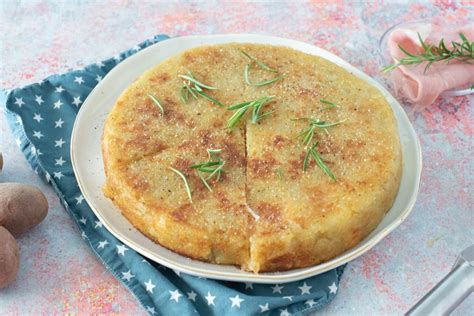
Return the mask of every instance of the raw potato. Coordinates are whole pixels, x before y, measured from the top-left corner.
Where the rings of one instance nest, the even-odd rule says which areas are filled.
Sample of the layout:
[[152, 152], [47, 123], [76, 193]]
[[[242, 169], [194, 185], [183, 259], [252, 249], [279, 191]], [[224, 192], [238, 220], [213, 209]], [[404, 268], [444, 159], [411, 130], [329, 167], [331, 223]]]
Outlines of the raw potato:
[[24, 184], [14, 183], [0, 183], [0, 226], [3, 226], [15, 236], [17, 236], [31, 229], [37, 225], [46, 217], [48, 210], [48, 201], [42, 192], [36, 187]]
[[10, 232], [3, 227], [0, 226], [0, 289], [5, 288], [14, 281], [18, 272], [19, 268], [19, 249], [17, 244], [14, 238], [10, 233]]

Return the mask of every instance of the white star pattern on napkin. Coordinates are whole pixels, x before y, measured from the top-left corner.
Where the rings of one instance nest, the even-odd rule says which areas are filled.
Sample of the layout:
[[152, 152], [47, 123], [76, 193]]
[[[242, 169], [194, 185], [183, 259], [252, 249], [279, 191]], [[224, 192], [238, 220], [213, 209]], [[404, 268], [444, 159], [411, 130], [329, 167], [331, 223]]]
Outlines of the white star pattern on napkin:
[[266, 305], [259, 305], [260, 310], [260, 314], [261, 313], [268, 311], [269, 311], [269, 303], [264, 304]]
[[62, 126], [64, 122], [60, 117], [59, 120], [58, 120], [54, 122], [55, 124], [55, 128], [62, 128]]
[[240, 304], [245, 300], [243, 298], [242, 300], [239, 296], [239, 295], [234, 296], [236, 297], [230, 297], [229, 299], [232, 303], [231, 307], [235, 307], [240, 308]]
[[102, 240], [104, 241], [99, 242], [99, 244], [97, 248], [99, 249], [103, 249], [110, 243], [106, 240]]
[[187, 293], [188, 298], [194, 302], [196, 302], [196, 299], [197, 293], [193, 292], [195, 291], [191, 291]]
[[63, 104], [61, 100], [57, 100], [54, 104], [54, 107], [52, 108], [56, 109], [60, 109], [60, 108]]
[[55, 147], [59, 147], [61, 148], [65, 142], [61, 137], [60, 139], [55, 141]]
[[215, 306], [214, 299], [215, 301], [216, 296], [212, 296], [210, 292], [209, 291], [206, 297], [205, 297], [207, 301], [208, 306], [213, 305]]
[[125, 251], [129, 250], [127, 249], [129, 248], [125, 247], [125, 245], [117, 245], [116, 248], [117, 248], [117, 252], [118, 254], [123, 256], [125, 255]]
[[146, 288], [146, 292], [147, 291], [151, 293], [153, 293], [153, 289], [156, 287], [152, 282], [150, 278], [149, 281], [144, 283]]
[[134, 279], [134, 275], [131, 272], [131, 270], [126, 271], [128, 272], [122, 272], [122, 279], [127, 280], [125, 281], [130, 281], [133, 277]]
[[77, 107], [82, 103], [82, 99], [81, 101], [80, 97], [74, 97], [73, 100], [72, 104], [73, 104]]
[[176, 291], [169, 291], [170, 297], [169, 299], [170, 301], [173, 300], [178, 303], [179, 302], [179, 298], [183, 295], [180, 293], [179, 294], [179, 290], [174, 290]]
[[147, 312], [153, 315], [157, 313], [156, 312], [154, 308], [155, 307], [147, 306], [146, 308]]
[[19, 105], [17, 106], [21, 108], [21, 106], [25, 104], [25, 101], [24, 103], [23, 98], [19, 97], [21, 98], [15, 98], [15, 100], [14, 104]]
[[44, 103], [44, 99], [43, 101], [42, 96], [38, 95], [35, 95], [35, 101], [38, 105], [42, 105], [40, 104]]
[[62, 155], [59, 159], [55, 159], [55, 165], [57, 165], [61, 166], [66, 162], [63, 158]]
[[301, 295], [306, 294], [310, 294], [310, 290], [312, 287], [313, 286], [309, 286], [305, 283], [307, 282], [304, 282], [303, 286], [298, 287], [301, 291]]
[[33, 131], [34, 133], [33, 132], [33, 137], [35, 137], [39, 139], [44, 136], [40, 131]]
[[77, 77], [75, 77], [74, 82], [79, 83], [77, 84], [82, 85], [84, 82], [83, 77], [79, 76]]
[[283, 290], [284, 286], [279, 286], [277, 283], [274, 287], [270, 287], [272, 288], [272, 293], [279, 293], [281, 294], [282, 292], [282, 288]]
[[83, 195], [82, 194], [80, 195], [76, 197], [75, 196], [76, 204], [77, 205], [81, 204], [84, 199]]
[[35, 113], [33, 119], [34, 120], [35, 120], [39, 123], [43, 120], [42, 116], [38, 113]]
[[307, 306], [308, 304], [310, 308], [311, 307], [315, 305], [316, 304], [314, 300], [312, 299], [311, 300], [307, 300], [305, 303]]

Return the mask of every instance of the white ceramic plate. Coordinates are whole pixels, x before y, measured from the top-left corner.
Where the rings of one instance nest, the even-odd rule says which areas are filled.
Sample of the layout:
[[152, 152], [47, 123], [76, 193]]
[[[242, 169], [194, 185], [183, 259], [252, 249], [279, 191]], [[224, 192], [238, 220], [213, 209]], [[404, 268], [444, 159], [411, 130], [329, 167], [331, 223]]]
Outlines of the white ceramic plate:
[[[409, 214], [415, 202], [419, 186], [421, 170], [421, 149], [415, 132], [404, 111], [397, 101], [377, 82], [340, 58], [320, 48], [304, 43], [288, 39], [259, 35], [234, 34], [226, 35], [191, 36], [169, 39], [150, 46], [116, 66], [95, 88], [85, 101], [77, 116], [72, 134], [71, 145], [71, 157], [73, 168], [83, 195], [97, 216], [111, 233], [128, 246], [145, 256], [167, 267], [192, 275], [223, 280], [260, 283], [282, 283], [298, 280], [322, 273], [339, 266], [359, 256], [374, 246], [400, 224]], [[393, 206], [376, 229], [366, 238], [355, 247], [328, 261], [314, 266], [282, 272], [255, 274], [243, 271], [233, 266], [210, 264], [190, 259], [173, 252], [151, 241], [134, 228], [121, 214], [119, 210], [102, 193], [101, 188], [105, 180], [100, 141], [105, 121], [117, 98], [131, 83], [145, 71], [169, 57], [187, 49], [203, 45], [225, 43], [244, 42], [287, 46], [303, 52], [323, 57], [342, 67], [378, 88], [388, 100], [395, 114], [399, 128], [404, 159], [404, 165], [400, 189]]]

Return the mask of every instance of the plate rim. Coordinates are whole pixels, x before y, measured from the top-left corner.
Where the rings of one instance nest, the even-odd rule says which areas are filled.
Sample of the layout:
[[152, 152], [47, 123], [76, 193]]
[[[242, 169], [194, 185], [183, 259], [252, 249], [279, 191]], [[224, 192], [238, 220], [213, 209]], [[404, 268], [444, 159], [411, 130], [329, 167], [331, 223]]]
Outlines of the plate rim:
[[[80, 190], [84, 198], [94, 213], [112, 235], [125, 244], [144, 256], [169, 268], [191, 275], [220, 280], [260, 283], [264, 284], [285, 283], [299, 280], [326, 272], [355, 259], [375, 246], [401, 224], [410, 214], [416, 202], [420, 187], [422, 166], [422, 155], [421, 146], [415, 130], [403, 108], [393, 95], [389, 92], [378, 82], [364, 72], [338, 56], [318, 46], [300, 41], [281, 37], [257, 34], [238, 33], [234, 34], [193, 35], [170, 38], [156, 43], [145, 48], [116, 65], [92, 90], [84, 101], [75, 119], [70, 140], [70, 154], [73, 171]], [[74, 145], [77, 141], [80, 122], [90, 103], [88, 101], [94, 98], [98, 88], [122, 69], [126, 68], [141, 56], [146, 51], [161, 46], [169, 45], [170, 41], [202, 40], [207, 41], [214, 39], [225, 38], [231, 36], [235, 38], [217, 43], [204, 43], [199, 46], [236, 42], [243, 43], [261, 43], [262, 39], [269, 41], [282, 41], [278, 46], [302, 45], [331, 57], [330, 61], [342, 67], [375, 87], [384, 95], [393, 111], [396, 106], [399, 114], [409, 128], [408, 133], [416, 149], [415, 155], [417, 159], [415, 164], [414, 189], [410, 194], [410, 199], [400, 214], [382, 230], [361, 245], [362, 241], [341, 255], [322, 263], [303, 268], [299, 268], [272, 274], [261, 273], [257, 274], [250, 272], [239, 270], [240, 274], [233, 272], [211, 271], [197, 267], [191, 267], [185, 263], [179, 263], [151, 252], [121, 233], [119, 228], [114, 228], [96, 207], [93, 202], [93, 198], [88, 195], [84, 181], [81, 175], [76, 157]], [[177, 254], [187, 260], [202, 262]], [[398, 124], [398, 115], [394, 115]], [[222, 266], [215, 264], [208, 263], [209, 265]]]

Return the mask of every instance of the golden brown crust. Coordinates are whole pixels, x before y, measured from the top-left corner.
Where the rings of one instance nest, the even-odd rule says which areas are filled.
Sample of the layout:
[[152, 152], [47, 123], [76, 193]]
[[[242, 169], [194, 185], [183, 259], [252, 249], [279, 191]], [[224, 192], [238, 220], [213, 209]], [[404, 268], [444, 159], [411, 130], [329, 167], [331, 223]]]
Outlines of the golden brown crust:
[[[402, 166], [401, 150], [394, 116], [388, 104], [378, 90], [326, 60], [282, 47], [247, 44], [228, 44], [191, 49], [171, 58], [148, 71], [136, 81], [121, 95], [106, 121], [102, 143], [105, 170], [107, 178], [104, 190], [131, 223], [152, 240], [174, 251], [192, 258], [214, 263], [233, 264], [254, 272], [279, 271], [312, 265], [325, 261], [356, 245], [376, 227], [392, 204], [399, 186]], [[180, 101], [179, 90], [183, 81], [177, 76], [189, 70], [201, 81], [219, 88], [207, 93], [227, 106], [255, 99], [265, 95], [276, 95], [275, 100], [264, 107], [263, 111], [277, 110], [257, 124], [252, 124], [246, 116], [230, 134], [224, 127], [232, 112], [217, 106], [202, 98], [191, 99], [185, 104]], [[335, 183], [311, 160], [306, 171], [302, 171], [305, 150], [296, 137], [306, 122], [290, 120], [302, 117], [314, 117], [327, 121], [344, 121], [341, 125], [329, 128], [327, 133], [317, 131], [318, 152], [337, 177]], [[240, 48], [286, 74], [285, 79], [268, 86], [257, 88], [245, 85], [242, 74], [247, 61], [239, 52]], [[207, 148], [222, 148], [221, 158], [226, 162], [222, 180], [211, 182], [213, 193], [206, 189], [190, 166], [207, 160]], [[193, 204], [189, 202], [181, 179], [170, 170], [170, 165], [186, 174], [193, 192]], [[251, 74], [254, 81], [268, 79], [269, 73], [253, 69]], [[159, 99], [165, 110], [164, 116], [148, 96], [150, 93]], [[320, 99], [335, 102], [339, 106], [326, 111]]]

